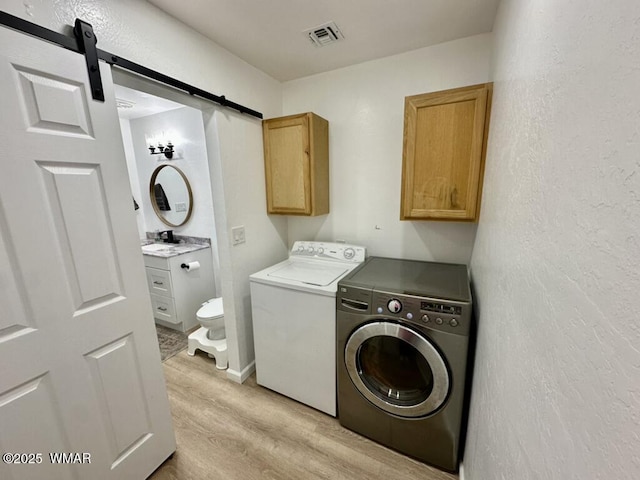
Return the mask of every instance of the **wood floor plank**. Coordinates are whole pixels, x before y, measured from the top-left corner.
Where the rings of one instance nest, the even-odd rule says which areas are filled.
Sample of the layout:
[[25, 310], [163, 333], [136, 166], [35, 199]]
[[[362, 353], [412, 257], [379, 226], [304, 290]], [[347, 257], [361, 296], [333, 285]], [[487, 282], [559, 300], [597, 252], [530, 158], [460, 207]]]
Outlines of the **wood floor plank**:
[[258, 385], [253, 375], [242, 386], [227, 379], [225, 372], [216, 369], [212, 360], [198, 352], [194, 358], [182, 352], [163, 363], [177, 442], [177, 450], [174, 456], [163, 464], [150, 478], [154, 480], [200, 480], [204, 479], [245, 480], [367, 480], [392, 478], [396, 480], [457, 480], [457, 476], [436, 469], [384, 447], [342, 427], [336, 419]]

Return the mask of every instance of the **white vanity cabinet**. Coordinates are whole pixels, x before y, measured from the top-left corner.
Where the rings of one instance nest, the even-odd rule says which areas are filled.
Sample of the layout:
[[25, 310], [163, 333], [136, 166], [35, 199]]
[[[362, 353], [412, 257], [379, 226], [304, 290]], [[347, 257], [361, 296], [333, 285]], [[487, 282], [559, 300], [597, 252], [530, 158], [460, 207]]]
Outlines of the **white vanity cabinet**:
[[[196, 313], [202, 304], [215, 296], [215, 288], [212, 263], [211, 248], [203, 249], [168, 257], [154, 256], [147, 254], [143, 254], [146, 271], [146, 275], [155, 319], [157, 324], [185, 332], [197, 325]], [[187, 263], [198, 261], [201, 267], [196, 270], [188, 270], [180, 267]]]

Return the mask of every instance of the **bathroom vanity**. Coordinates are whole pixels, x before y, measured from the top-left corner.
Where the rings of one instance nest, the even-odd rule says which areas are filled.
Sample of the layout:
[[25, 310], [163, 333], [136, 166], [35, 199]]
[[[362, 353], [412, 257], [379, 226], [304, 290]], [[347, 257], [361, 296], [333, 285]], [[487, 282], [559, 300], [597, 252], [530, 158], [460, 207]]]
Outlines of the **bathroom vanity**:
[[[211, 247], [207, 245], [193, 244], [153, 244], [142, 246], [146, 274], [155, 320], [157, 324], [184, 332], [189, 331], [198, 324], [196, 313], [202, 304], [214, 296], [215, 292]], [[181, 266], [191, 264], [198, 261], [200, 267], [187, 269]]]

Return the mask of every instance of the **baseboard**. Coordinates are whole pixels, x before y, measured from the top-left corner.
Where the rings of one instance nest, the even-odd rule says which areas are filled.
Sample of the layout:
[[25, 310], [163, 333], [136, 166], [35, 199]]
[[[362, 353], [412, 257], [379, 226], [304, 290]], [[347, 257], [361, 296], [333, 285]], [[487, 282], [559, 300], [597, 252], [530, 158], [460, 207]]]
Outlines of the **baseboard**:
[[240, 372], [233, 370], [230, 368], [227, 369], [227, 378], [237, 383], [242, 384], [255, 370], [255, 361], [253, 361]]
[[157, 324], [170, 329], [178, 332], [185, 333], [184, 329], [183, 328], [183, 323], [173, 323], [154, 318], [154, 322]]

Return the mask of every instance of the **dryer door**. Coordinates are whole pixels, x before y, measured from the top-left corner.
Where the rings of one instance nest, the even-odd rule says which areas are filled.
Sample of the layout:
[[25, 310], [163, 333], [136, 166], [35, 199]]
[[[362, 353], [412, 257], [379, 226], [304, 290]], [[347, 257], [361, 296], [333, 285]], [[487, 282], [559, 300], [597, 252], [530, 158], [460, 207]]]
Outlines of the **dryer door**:
[[417, 331], [400, 324], [382, 321], [362, 325], [350, 335], [345, 347], [345, 362], [348, 373], [356, 388], [373, 404], [386, 412], [403, 417], [423, 417], [435, 412], [447, 399], [450, 389], [450, 380], [445, 361], [441, 355], [428, 339]]

